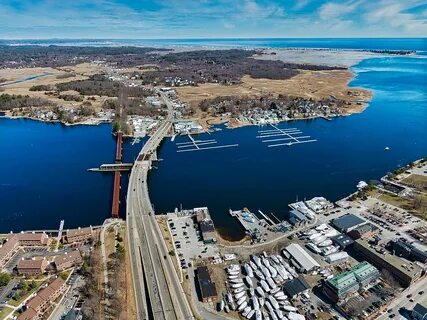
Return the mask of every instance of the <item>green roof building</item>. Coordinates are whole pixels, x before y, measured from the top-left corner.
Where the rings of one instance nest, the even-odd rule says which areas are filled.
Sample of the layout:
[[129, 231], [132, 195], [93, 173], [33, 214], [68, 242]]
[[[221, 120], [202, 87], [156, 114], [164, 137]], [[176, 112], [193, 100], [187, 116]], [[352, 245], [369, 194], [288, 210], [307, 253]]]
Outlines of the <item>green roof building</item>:
[[335, 302], [344, 299], [349, 295], [356, 292], [361, 288], [365, 287], [366, 285], [379, 278], [379, 271], [375, 267], [368, 263], [369, 262], [364, 261], [353, 267], [351, 270], [343, 272], [337, 275], [332, 278], [327, 280], [323, 288], [325, 293], [329, 298]]

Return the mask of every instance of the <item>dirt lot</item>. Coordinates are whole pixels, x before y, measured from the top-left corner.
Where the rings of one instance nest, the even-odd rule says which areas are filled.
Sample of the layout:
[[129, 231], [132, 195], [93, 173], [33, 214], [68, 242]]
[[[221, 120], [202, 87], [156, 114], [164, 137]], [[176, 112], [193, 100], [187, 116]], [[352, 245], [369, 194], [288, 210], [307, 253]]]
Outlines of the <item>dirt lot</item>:
[[416, 188], [421, 192], [427, 192], [427, 176], [420, 175], [416, 174], [412, 174], [406, 178], [402, 180], [403, 183]]
[[[319, 99], [331, 97], [331, 95], [349, 102], [361, 101], [367, 101], [371, 99], [372, 95], [370, 91], [358, 88], [349, 88], [348, 83], [354, 76], [350, 71], [344, 70], [334, 70], [330, 71], [300, 71], [300, 74], [290, 79], [284, 80], [254, 79], [248, 76], [243, 76], [241, 84], [228, 86], [217, 84], [203, 84], [196, 87], [180, 87], [176, 88], [180, 99], [195, 107], [203, 99], [211, 99], [219, 96], [244, 95], [255, 97], [265, 93], [269, 93], [274, 95], [283, 94], [299, 97]], [[364, 106], [356, 105], [348, 111], [350, 113], [363, 111]], [[354, 95], [347, 95], [348, 91], [354, 92]]]

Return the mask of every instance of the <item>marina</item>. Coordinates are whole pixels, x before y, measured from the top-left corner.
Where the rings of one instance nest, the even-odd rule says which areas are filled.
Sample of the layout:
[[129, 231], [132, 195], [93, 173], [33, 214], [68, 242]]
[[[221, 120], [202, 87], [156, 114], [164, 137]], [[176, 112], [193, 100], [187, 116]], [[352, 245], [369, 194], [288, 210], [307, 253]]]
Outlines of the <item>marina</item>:
[[267, 143], [268, 147], [291, 146], [295, 144], [309, 143], [317, 141], [317, 139], [313, 139], [308, 135], [303, 135], [302, 136], [303, 132], [297, 128], [292, 128], [282, 129], [271, 123], [269, 125], [274, 129], [266, 130], [259, 130], [257, 138], [262, 140], [263, 143]]
[[[184, 152], [199, 151], [213, 149], [229, 148], [234, 147], [238, 147], [238, 144], [216, 145], [218, 143], [215, 139], [197, 140], [193, 138], [189, 133], [188, 135], [187, 135], [190, 141], [184, 142], [178, 142], [176, 143], [177, 147], [177, 153]], [[212, 145], [214, 146], [209, 146]]]

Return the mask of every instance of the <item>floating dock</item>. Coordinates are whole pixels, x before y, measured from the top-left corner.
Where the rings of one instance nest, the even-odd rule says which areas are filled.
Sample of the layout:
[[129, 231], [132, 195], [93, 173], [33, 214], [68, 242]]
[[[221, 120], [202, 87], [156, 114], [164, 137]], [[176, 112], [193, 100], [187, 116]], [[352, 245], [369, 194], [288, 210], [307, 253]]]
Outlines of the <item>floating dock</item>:
[[258, 136], [255, 138], [261, 139], [263, 143], [267, 143], [268, 147], [291, 146], [295, 144], [309, 143], [318, 141], [316, 139], [312, 139], [312, 137], [308, 135], [301, 135], [304, 133], [297, 128], [292, 128], [282, 129], [273, 124], [269, 124], [273, 129], [266, 130], [262, 130], [258, 131]]
[[176, 145], [178, 150], [177, 151], [178, 153], [185, 152], [198, 151], [214, 149], [229, 148], [238, 146], [238, 144], [218, 145], [216, 144], [218, 143], [215, 139], [197, 140], [193, 138], [189, 133], [188, 135], [189, 141], [183, 142], [177, 142]]

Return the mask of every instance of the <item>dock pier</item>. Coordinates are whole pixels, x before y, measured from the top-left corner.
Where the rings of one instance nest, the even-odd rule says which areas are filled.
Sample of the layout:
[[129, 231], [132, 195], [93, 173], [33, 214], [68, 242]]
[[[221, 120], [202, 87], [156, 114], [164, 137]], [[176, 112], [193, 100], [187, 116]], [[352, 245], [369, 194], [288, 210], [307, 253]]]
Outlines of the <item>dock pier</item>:
[[[112, 209], [111, 213], [113, 218], [118, 218], [119, 216], [120, 204], [120, 199], [121, 179], [121, 175], [120, 171], [115, 171], [114, 176], [113, 198], [112, 205]], [[116, 164], [122, 164], [122, 146], [123, 134], [120, 130], [117, 133], [116, 158], [115, 156]]]

